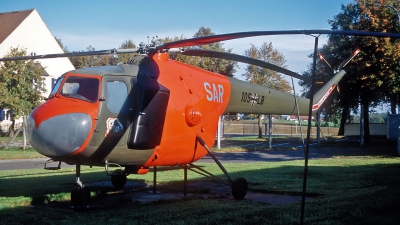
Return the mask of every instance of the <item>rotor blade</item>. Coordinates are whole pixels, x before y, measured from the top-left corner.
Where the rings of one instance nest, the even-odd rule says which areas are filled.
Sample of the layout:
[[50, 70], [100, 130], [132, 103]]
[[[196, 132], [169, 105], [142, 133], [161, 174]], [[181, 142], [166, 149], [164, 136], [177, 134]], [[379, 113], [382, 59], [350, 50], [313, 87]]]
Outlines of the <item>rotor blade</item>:
[[391, 33], [371, 32], [358, 31], [344, 30], [288, 30], [284, 31], [258, 31], [242, 32], [232, 33], [217, 35], [202, 37], [188, 39], [172, 42], [166, 43], [162, 45], [157, 46], [157, 50], [162, 49], [176, 48], [180, 47], [202, 45], [217, 42], [248, 37], [262, 36], [273, 35], [296, 35], [300, 34], [309, 35], [315, 34], [314, 35], [326, 34], [331, 35], [344, 35], [365, 36], [388, 37], [400, 38], [400, 34]]
[[213, 51], [201, 50], [190, 49], [181, 53], [181, 54], [191, 56], [200, 56], [204, 57], [221, 58], [223, 59], [236, 61], [240, 62], [254, 65], [269, 69], [281, 73], [291, 76], [295, 78], [303, 80], [308, 82], [312, 82], [309, 78], [302, 76], [299, 74], [284, 68], [259, 60], [252, 58], [239, 55], [230, 53]]
[[134, 53], [138, 51], [138, 49], [134, 48], [130, 49], [117, 49], [103, 50], [95, 51], [77, 52], [67, 53], [51, 54], [39, 55], [27, 56], [8, 58], [0, 58], [0, 61], [6, 61], [21, 60], [40, 59], [55, 58], [66, 57], [83, 56], [98, 55], [115, 54], [130, 53]]
[[345, 60], [340, 64], [338, 70], [342, 70], [342, 68], [344, 68], [357, 54], [361, 51], [357, 49], [354, 53]]

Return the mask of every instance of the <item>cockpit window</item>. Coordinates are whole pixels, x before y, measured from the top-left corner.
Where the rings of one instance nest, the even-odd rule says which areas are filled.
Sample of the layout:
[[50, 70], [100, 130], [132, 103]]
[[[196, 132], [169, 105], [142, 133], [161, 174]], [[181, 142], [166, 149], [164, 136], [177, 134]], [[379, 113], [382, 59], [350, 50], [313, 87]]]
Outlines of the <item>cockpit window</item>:
[[48, 98], [50, 98], [54, 97], [61, 85], [61, 84], [65, 77], [65, 75], [60, 76], [57, 80], [56, 83], [53, 88]]
[[99, 80], [94, 78], [80, 77], [71, 76], [69, 77], [68, 77], [63, 86], [60, 92], [60, 94], [66, 97], [79, 99], [82, 100], [91, 102], [95, 102], [98, 100], [98, 96]]

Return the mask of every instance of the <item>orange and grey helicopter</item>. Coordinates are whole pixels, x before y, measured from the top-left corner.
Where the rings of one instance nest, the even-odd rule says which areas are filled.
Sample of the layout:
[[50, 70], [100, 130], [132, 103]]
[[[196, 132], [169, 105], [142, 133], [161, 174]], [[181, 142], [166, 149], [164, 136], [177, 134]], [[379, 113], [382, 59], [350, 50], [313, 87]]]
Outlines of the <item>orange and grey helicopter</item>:
[[[224, 114], [236, 113], [289, 114], [295, 113], [297, 100], [299, 114], [308, 116], [310, 103], [308, 99], [210, 72], [170, 59], [168, 53], [174, 52], [186, 55], [222, 58], [256, 65], [274, 70], [304, 80], [308, 79], [292, 71], [258, 60], [234, 54], [183, 48], [239, 38], [266, 35], [299, 34], [330, 34], [376, 36], [399, 36], [394, 34], [317, 30], [292, 31], [262, 31], [234, 33], [188, 39], [164, 44], [160, 43], [142, 44], [136, 49], [125, 49], [72, 53], [29, 56], [17, 58], [2, 58], [0, 61], [38, 59], [90, 55], [129, 53], [140, 53], [126, 64], [95, 67], [79, 69], [67, 72], [58, 79], [49, 97], [29, 115], [27, 125], [27, 137], [33, 148], [53, 161], [76, 165], [76, 182], [71, 192], [71, 202], [77, 206], [85, 204], [88, 194], [80, 178], [81, 165], [104, 166], [114, 186], [123, 188], [129, 174], [146, 174], [151, 167], [164, 166], [181, 166], [211, 176], [212, 174], [192, 164], [209, 153], [229, 179], [226, 183], [232, 187], [232, 195], [237, 199], [244, 198], [248, 189], [247, 181], [243, 178], [233, 179], [213, 155], [208, 146], [214, 145], [219, 117]], [[338, 73], [315, 94], [312, 104], [312, 112], [316, 111], [345, 74], [342, 63]], [[121, 169], [116, 172], [109, 171], [116, 167]]]

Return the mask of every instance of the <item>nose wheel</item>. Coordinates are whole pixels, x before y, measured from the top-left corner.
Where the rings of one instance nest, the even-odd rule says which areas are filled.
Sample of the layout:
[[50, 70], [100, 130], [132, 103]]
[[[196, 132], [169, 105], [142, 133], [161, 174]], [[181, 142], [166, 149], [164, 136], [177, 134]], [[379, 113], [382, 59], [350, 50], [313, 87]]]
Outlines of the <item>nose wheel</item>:
[[71, 203], [74, 208], [87, 208], [90, 198], [90, 192], [88, 188], [83, 186], [83, 184], [75, 183], [73, 186], [71, 193]]
[[81, 166], [79, 162], [76, 165], [76, 182], [73, 186], [72, 190], [71, 191], [71, 203], [74, 208], [87, 208], [90, 198], [90, 190], [86, 187], [83, 184], [80, 180], [80, 172]]

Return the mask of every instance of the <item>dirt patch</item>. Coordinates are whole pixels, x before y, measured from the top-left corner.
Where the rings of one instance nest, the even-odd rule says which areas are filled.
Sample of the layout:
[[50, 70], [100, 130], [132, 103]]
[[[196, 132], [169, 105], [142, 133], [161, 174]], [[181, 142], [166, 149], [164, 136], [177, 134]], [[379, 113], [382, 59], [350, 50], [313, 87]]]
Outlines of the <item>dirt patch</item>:
[[[132, 203], [145, 204], [162, 201], [177, 201], [185, 199], [183, 198], [204, 199], [215, 199], [229, 201], [236, 201], [231, 194], [231, 187], [220, 183], [204, 181], [192, 183], [188, 184], [187, 195], [185, 196], [183, 192], [183, 185], [163, 185], [157, 186], [156, 192], [146, 184], [141, 182], [127, 182], [127, 184], [122, 190], [118, 190], [113, 187], [110, 182], [106, 181], [87, 183], [92, 195], [89, 204], [85, 209], [86, 210], [100, 209], [112, 207], [118, 207], [124, 204]], [[266, 193], [255, 191], [248, 191], [248, 192], [243, 201], [261, 202], [273, 204], [288, 204], [301, 202], [301, 196], [297, 195]], [[58, 210], [74, 210], [69, 201], [62, 202], [54, 201], [50, 202], [40, 201], [40, 197], [31, 202], [34, 207], [49, 207]], [[316, 197], [307, 196], [306, 201], [314, 200]]]

